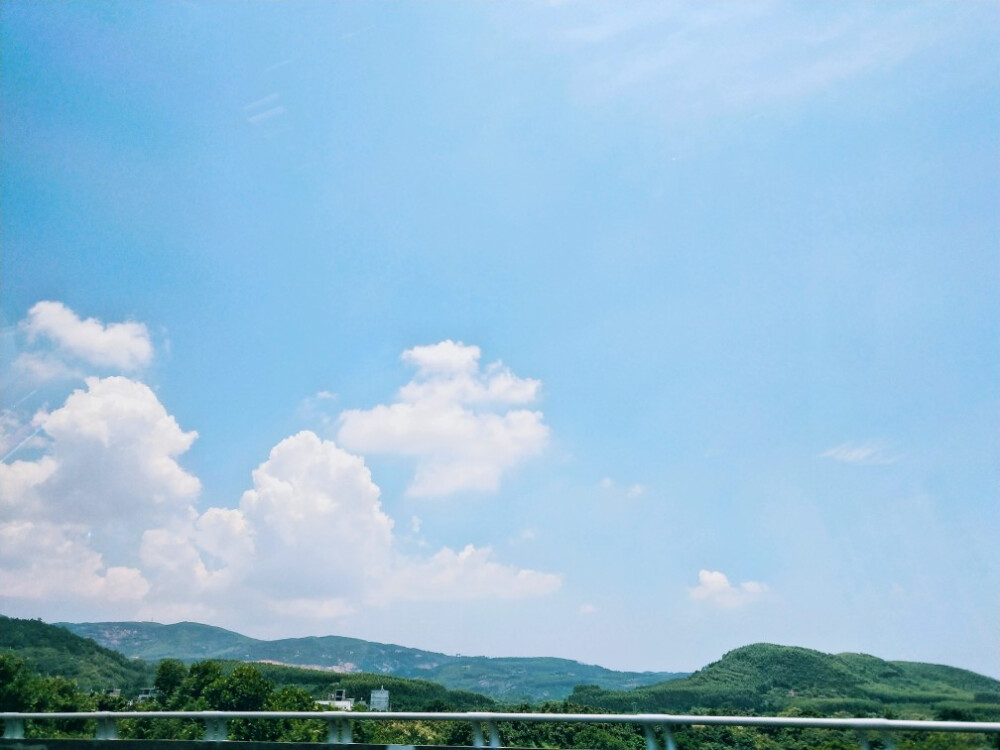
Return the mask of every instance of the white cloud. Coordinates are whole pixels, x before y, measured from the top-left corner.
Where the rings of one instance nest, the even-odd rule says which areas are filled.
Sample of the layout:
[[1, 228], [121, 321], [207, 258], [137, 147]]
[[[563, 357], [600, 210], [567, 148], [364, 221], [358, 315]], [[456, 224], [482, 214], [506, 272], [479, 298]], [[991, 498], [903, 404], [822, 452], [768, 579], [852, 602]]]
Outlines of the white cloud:
[[149, 584], [138, 569], [124, 566], [107, 566], [102, 556], [88, 545], [84, 527], [42, 521], [17, 520], [0, 523], [0, 591], [3, 597], [34, 600], [49, 599], [82, 599], [95, 598], [109, 602], [141, 599], [149, 590]]
[[490, 548], [478, 548], [468, 545], [459, 552], [444, 548], [427, 560], [403, 560], [378, 596], [391, 600], [429, 601], [486, 598], [495, 599], [512, 599], [550, 594], [561, 586], [561, 576], [499, 564], [490, 559], [492, 552]]
[[505, 407], [529, 403], [537, 398], [541, 384], [536, 380], [519, 378], [498, 362], [480, 369], [480, 348], [448, 340], [432, 346], [415, 347], [403, 353], [402, 359], [418, 368], [415, 379], [401, 388], [396, 402], [366, 410], [348, 410], [341, 414], [338, 441], [347, 448], [364, 454], [379, 453], [413, 457], [417, 459], [416, 475], [408, 487], [408, 494], [421, 497], [442, 496], [465, 490], [493, 491], [498, 488], [502, 474], [529, 457], [541, 453], [548, 441], [549, 432], [541, 412]]
[[837, 461], [859, 465], [887, 465], [895, 463], [898, 459], [890, 451], [887, 445], [880, 442], [871, 441], [858, 444], [850, 442], [843, 443], [819, 454], [823, 458], [829, 458]]
[[727, 608], [736, 608], [750, 603], [757, 600], [767, 593], [768, 589], [767, 585], [756, 581], [749, 581], [741, 583], [737, 586], [732, 585], [727, 576], [721, 572], [702, 569], [698, 573], [699, 585], [690, 589], [689, 594], [692, 599], [706, 601]]
[[123, 377], [87, 378], [86, 388], [73, 391], [59, 410], [38, 413], [31, 423], [44, 439], [38, 459], [0, 463], [0, 519], [3, 523], [3, 554], [0, 558], [0, 589], [5, 597], [94, 599], [106, 602], [140, 600], [151, 590], [152, 583], [139, 568], [139, 544], [144, 531], [155, 525], [176, 522], [194, 515], [192, 504], [200, 489], [200, 482], [181, 468], [175, 459], [193, 443], [197, 433], [183, 432], [146, 385]]
[[[380, 493], [362, 459], [305, 430], [280, 442], [253, 474], [253, 487], [244, 493], [238, 510], [211, 509], [182, 531], [150, 530], [143, 537], [143, 562], [165, 580], [162, 591], [172, 586], [170, 597], [178, 596], [180, 590], [209, 591], [220, 581], [230, 584], [229, 601], [310, 619], [340, 617], [370, 605], [387, 606], [397, 601], [448, 601], [482, 598], [515, 598], [548, 594], [560, 585], [560, 577], [494, 562], [490, 549], [469, 546], [457, 553], [446, 547], [427, 559], [401, 554], [393, 533], [394, 523], [381, 507]], [[205, 563], [209, 552], [217, 562], [214, 571]]]
[[78, 368], [71, 366], [53, 352], [31, 352], [21, 352], [12, 365], [12, 372], [16, 377], [23, 378], [30, 383], [38, 383], [50, 381], [79, 380], [84, 376], [84, 372]]
[[254, 576], [265, 594], [282, 597], [358, 597], [388, 575], [393, 553], [393, 521], [382, 510], [379, 491], [362, 459], [305, 430], [282, 441], [271, 450], [269, 458], [253, 471], [253, 488], [244, 492], [239, 508], [256, 537]]
[[[170, 516], [189, 507], [200, 491], [200, 481], [180, 467], [176, 459], [191, 446], [198, 433], [182, 431], [147, 385], [121, 376], [105, 378], [86, 378], [86, 389], [74, 390], [62, 407], [53, 412], [36, 416], [35, 422], [50, 441], [49, 453], [36, 463], [49, 466], [43, 479], [21, 490], [20, 501], [25, 507], [44, 507], [46, 516], [65, 521], [147, 527], [165, 515]], [[0, 482], [5, 474], [24, 473], [23, 461], [0, 466]]]
[[393, 533], [394, 522], [383, 512], [379, 497], [380, 493], [362, 459], [307, 431], [278, 443], [265, 463], [253, 472], [254, 489], [246, 491], [239, 507], [254, 531], [257, 549], [253, 575], [271, 598], [335, 602], [334, 610], [346, 610], [368, 602], [383, 605], [399, 600], [430, 601], [482, 598], [515, 598], [549, 593], [559, 586], [559, 577], [493, 562], [490, 549], [467, 546], [459, 554], [446, 547], [429, 558], [407, 557], [398, 551]]
[[579, 614], [584, 615], [591, 615], [595, 614], [598, 610], [596, 606], [590, 603], [585, 603], [579, 607]]
[[132, 371], [146, 366], [152, 361], [153, 349], [148, 331], [144, 324], [133, 322], [102, 324], [99, 320], [92, 318], [82, 320], [71, 310], [60, 302], [42, 301], [34, 305], [21, 325], [32, 342], [40, 338], [48, 339], [59, 350], [93, 366], [113, 368], [125, 371]]
[[326, 621], [343, 618], [358, 611], [358, 607], [347, 599], [338, 597], [331, 598], [302, 598], [280, 599], [271, 600], [267, 606], [273, 614], [283, 619], [292, 618], [320, 621]]
[[[489, 548], [442, 549], [429, 557], [402, 554], [365, 460], [306, 430], [279, 442], [252, 474], [252, 484], [235, 508], [212, 507], [199, 514], [195, 507], [202, 485], [178, 463], [198, 435], [182, 429], [147, 385], [124, 376], [89, 377], [55, 411], [38, 413], [26, 424], [5, 412], [0, 419], [3, 446], [30, 438], [36, 458], [0, 463], [0, 602], [12, 599], [89, 601], [96, 607], [115, 602], [141, 617], [217, 619], [232, 611], [256, 611], [265, 615], [319, 620], [346, 616], [371, 605], [388, 606], [397, 601], [436, 601], [547, 595], [560, 585], [560, 576], [498, 563]], [[426, 378], [417, 385], [450, 393], [461, 391], [466, 402], [515, 402], [538, 389], [496, 365], [478, 372], [478, 352], [457, 346], [411, 350], [408, 355]], [[520, 433], [509, 426], [530, 417], [529, 412], [480, 413], [458, 406], [487, 436], [475, 450], [486, 451], [516, 440]], [[479, 453], [465, 451], [456, 470], [474, 471]], [[521, 450], [510, 448], [490, 466], [506, 467]], [[437, 397], [425, 390], [417, 397], [428, 410]], [[459, 368], [451, 357], [457, 353], [473, 363]], [[448, 449], [454, 436], [444, 436], [439, 444]], [[414, 516], [411, 526], [418, 534], [421, 522]], [[44, 308], [35, 318], [47, 319]]]

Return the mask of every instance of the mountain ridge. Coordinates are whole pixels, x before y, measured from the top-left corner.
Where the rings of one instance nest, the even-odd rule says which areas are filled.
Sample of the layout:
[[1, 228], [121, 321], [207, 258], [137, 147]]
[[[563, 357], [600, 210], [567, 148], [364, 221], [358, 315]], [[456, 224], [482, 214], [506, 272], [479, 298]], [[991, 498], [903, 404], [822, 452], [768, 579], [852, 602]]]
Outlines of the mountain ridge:
[[268, 640], [258, 639], [219, 627], [190, 622], [170, 623], [126, 622], [54, 623], [128, 657], [152, 661], [170, 657], [190, 662], [206, 659], [228, 659], [263, 662], [346, 673], [368, 672], [435, 681], [450, 689], [477, 692], [505, 701], [561, 700], [567, 697], [578, 684], [593, 684], [610, 689], [625, 690], [683, 677], [688, 673], [660, 672], [625, 672], [554, 657], [496, 657], [451, 655], [393, 644], [387, 644], [334, 635]]

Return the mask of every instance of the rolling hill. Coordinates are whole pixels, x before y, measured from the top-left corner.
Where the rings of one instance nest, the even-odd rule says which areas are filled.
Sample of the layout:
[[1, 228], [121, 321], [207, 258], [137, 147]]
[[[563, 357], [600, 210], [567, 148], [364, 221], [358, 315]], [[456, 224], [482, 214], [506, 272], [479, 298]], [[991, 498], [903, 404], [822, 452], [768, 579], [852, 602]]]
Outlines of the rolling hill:
[[363, 672], [429, 680], [451, 689], [480, 693], [507, 702], [566, 699], [577, 685], [590, 684], [611, 690], [625, 690], [686, 676], [682, 673], [648, 672], [621, 672], [564, 659], [537, 657], [494, 658], [477, 656], [454, 656], [395, 645], [338, 636], [259, 640], [217, 627], [187, 622], [168, 625], [146, 622], [106, 622], [102, 623], [59, 623], [62, 627], [130, 657], [153, 661], [165, 658], [176, 658], [189, 662], [211, 658], [219, 659], [268, 662], [348, 674]]
[[[507, 692], [506, 704], [527, 699], [528, 693], [566, 692], [571, 703], [597, 710], [614, 712], [685, 713], [728, 712], [770, 714], [886, 716], [1000, 721], [1000, 681], [973, 672], [942, 665], [884, 660], [870, 655], [851, 653], [833, 655], [803, 648], [758, 643], [733, 650], [692, 675], [624, 689], [609, 689], [586, 681], [587, 674], [605, 677], [611, 671], [558, 659], [497, 659], [451, 656], [401, 647], [336, 637], [260, 641], [221, 629], [188, 622], [173, 626], [150, 623], [98, 623], [71, 626], [122, 650], [118, 653], [60, 627], [33, 620], [19, 620], [0, 616], [0, 650], [17, 654], [43, 675], [59, 675], [75, 681], [84, 691], [114, 687], [132, 688], [152, 683], [152, 664], [123, 655], [139, 651], [151, 662], [169, 656], [195, 661], [211, 658], [228, 661], [226, 672], [241, 661], [257, 661], [262, 674], [279, 686], [295, 685], [320, 698], [333, 688], [344, 688], [357, 697], [384, 683], [404, 710], [429, 710], [449, 706], [464, 710], [490, 709], [496, 706], [481, 685]], [[286, 665], [292, 659], [314, 662], [311, 669]], [[620, 683], [629, 679], [624, 673], [612, 673]], [[390, 668], [411, 674], [390, 674]]]
[[91, 640], [79, 637], [63, 628], [47, 624], [39, 620], [25, 620], [10, 618], [0, 615], [0, 651], [12, 651], [22, 658], [38, 673], [45, 676], [61, 676], [74, 681], [83, 691], [101, 691], [111, 688], [123, 688], [130, 691], [152, 683], [153, 669], [150, 665], [130, 659], [118, 652], [101, 646]]
[[594, 686], [578, 686], [569, 700], [601, 710], [665, 713], [721, 711], [749, 711], [757, 713], [776, 713], [793, 709], [808, 715], [831, 715], [841, 711], [853, 715], [884, 715], [887, 707], [897, 714], [917, 718], [1000, 719], [1000, 681], [968, 671], [946, 666], [909, 662], [888, 662], [869, 655], [851, 653], [832, 655], [804, 648], [764, 644], [754, 644], [733, 650], [689, 677], [626, 691], [613, 691]]

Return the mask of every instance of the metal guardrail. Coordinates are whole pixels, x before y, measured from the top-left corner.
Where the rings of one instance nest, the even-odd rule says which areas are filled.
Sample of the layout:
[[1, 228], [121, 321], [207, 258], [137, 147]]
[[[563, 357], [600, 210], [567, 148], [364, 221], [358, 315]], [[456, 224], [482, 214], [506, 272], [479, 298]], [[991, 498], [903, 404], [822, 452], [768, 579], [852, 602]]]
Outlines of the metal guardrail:
[[325, 721], [328, 726], [327, 744], [350, 744], [352, 740], [352, 723], [359, 721], [447, 721], [468, 722], [473, 728], [474, 747], [502, 748], [498, 723], [507, 722], [609, 724], [629, 724], [643, 727], [648, 750], [678, 750], [672, 731], [677, 727], [717, 726], [783, 728], [814, 728], [856, 732], [861, 749], [869, 750], [870, 735], [877, 735], [889, 749], [893, 747], [892, 735], [902, 731], [1000, 734], [1000, 722], [930, 721], [913, 720], [816, 718], [761, 716], [707, 716], [652, 714], [584, 714], [459, 712], [298, 712], [276, 711], [229, 712], [217, 711], [126, 711], [122, 712], [42, 713], [0, 713], [4, 726], [3, 739], [23, 739], [25, 722], [33, 720], [97, 720], [96, 740], [117, 740], [117, 721], [124, 719], [192, 719], [204, 721], [206, 729], [202, 741], [224, 741], [228, 739], [227, 721], [234, 719], [300, 719]]

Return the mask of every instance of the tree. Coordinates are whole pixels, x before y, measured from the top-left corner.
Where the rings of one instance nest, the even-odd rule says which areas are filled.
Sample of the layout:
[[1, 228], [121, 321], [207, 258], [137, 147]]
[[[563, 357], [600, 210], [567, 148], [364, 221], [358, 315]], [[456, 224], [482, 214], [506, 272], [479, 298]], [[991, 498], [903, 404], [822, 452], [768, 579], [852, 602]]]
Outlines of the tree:
[[[266, 708], [274, 689], [273, 683], [263, 677], [254, 666], [247, 664], [240, 664], [229, 675], [216, 680], [204, 689], [204, 697], [211, 709], [227, 711], [260, 711]], [[230, 740], [249, 741], [265, 741], [274, 739], [275, 728], [265, 726], [259, 721], [237, 719], [230, 722], [229, 733]]]
[[[280, 741], [303, 742], [326, 742], [327, 727], [325, 722], [318, 720], [281, 720], [275, 728], [276, 738]], [[269, 700], [267, 709], [277, 711], [317, 711], [317, 706], [315, 699], [307, 692], [301, 688], [290, 686], [285, 686], [273, 694]]]
[[209, 687], [223, 677], [223, 671], [221, 665], [214, 661], [203, 661], [191, 665], [187, 675], [180, 687], [176, 692], [171, 707], [184, 710], [197, 710], [209, 707], [204, 698], [204, 694]]
[[188, 675], [188, 670], [184, 663], [177, 659], [162, 659], [157, 666], [154, 684], [155, 688], [163, 694], [164, 701], [169, 700], [180, 687]]
[[30, 711], [33, 707], [35, 695], [35, 684], [37, 680], [23, 659], [11, 653], [0, 653], [0, 711], [7, 712]]

